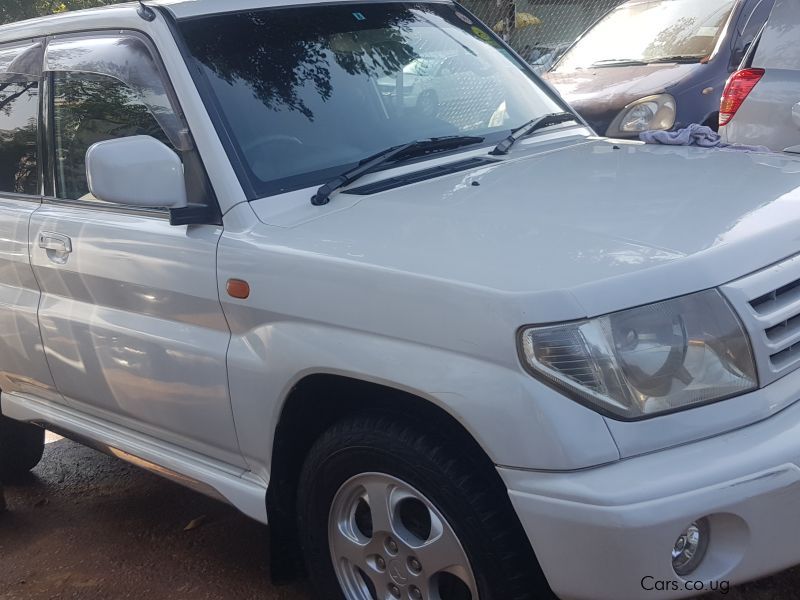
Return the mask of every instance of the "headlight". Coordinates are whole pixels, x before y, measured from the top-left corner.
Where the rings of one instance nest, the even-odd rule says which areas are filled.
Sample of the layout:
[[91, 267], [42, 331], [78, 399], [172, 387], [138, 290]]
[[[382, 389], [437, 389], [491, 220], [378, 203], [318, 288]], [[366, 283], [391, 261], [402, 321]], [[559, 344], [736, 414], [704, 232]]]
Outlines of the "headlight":
[[661, 94], [640, 99], [625, 107], [608, 129], [607, 136], [612, 137], [628, 136], [651, 130], [669, 130], [674, 126], [676, 118], [676, 103], [674, 98], [667, 94]]
[[756, 369], [748, 337], [735, 313], [717, 290], [710, 290], [593, 319], [550, 326], [525, 328], [521, 334], [521, 350], [524, 360], [536, 375], [561, 389], [574, 398], [614, 417], [632, 420], [674, 411], [727, 398], [754, 390], [757, 386]]

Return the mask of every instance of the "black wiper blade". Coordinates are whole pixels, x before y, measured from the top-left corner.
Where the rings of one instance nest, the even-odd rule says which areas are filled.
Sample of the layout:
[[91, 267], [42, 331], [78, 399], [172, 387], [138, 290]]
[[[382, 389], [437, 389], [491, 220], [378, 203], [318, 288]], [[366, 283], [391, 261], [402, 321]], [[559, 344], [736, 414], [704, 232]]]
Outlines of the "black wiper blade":
[[358, 166], [343, 173], [320, 187], [311, 199], [311, 203], [316, 206], [321, 206], [328, 203], [333, 192], [351, 183], [381, 166], [400, 159], [422, 156], [434, 152], [446, 150], [479, 143], [484, 141], [484, 137], [470, 136], [445, 136], [418, 140], [392, 147], [371, 156], [361, 161]]
[[546, 127], [571, 121], [580, 122], [579, 118], [575, 114], [568, 112], [559, 112], [545, 115], [532, 120], [520, 127], [516, 129], [506, 138], [497, 145], [490, 153], [493, 155], [506, 155], [510, 149], [518, 140]]
[[676, 55], [674, 56], [665, 56], [647, 60], [649, 64], [660, 63], [700, 63], [707, 55]]
[[602, 60], [592, 63], [591, 67], [605, 67], [628, 66], [644, 66], [648, 64], [647, 62], [637, 59], [609, 59], [605, 60]]

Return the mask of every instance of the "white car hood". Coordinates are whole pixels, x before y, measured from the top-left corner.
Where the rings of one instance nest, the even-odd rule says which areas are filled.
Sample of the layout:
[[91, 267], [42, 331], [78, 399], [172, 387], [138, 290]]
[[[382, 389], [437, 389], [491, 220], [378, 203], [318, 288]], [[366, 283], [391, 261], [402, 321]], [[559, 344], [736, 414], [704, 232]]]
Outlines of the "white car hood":
[[[337, 193], [324, 209], [308, 206], [309, 218], [283, 227], [270, 208], [271, 198], [251, 203], [263, 222], [275, 225], [273, 241], [299, 250], [511, 295], [541, 300], [536, 306], [537, 322], [597, 315], [720, 285], [800, 252], [800, 161], [783, 156], [593, 140], [539, 153], [533, 143], [519, 145], [508, 158], [496, 164], [366, 196]], [[384, 180], [388, 174], [375, 174], [363, 182]]]

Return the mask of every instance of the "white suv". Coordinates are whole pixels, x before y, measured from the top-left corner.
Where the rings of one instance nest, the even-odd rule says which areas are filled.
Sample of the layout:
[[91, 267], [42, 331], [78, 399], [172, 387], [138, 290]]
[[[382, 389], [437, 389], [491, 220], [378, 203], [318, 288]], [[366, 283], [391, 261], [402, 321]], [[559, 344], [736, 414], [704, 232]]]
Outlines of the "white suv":
[[[0, 28], [0, 452], [0, 474], [7, 479], [34, 466], [42, 454], [42, 425], [231, 503], [272, 530], [274, 575], [289, 576], [303, 560], [318, 597], [354, 600], [524, 600], [549, 593], [585, 599], [689, 597], [800, 563], [800, 256], [800, 162], [790, 157], [653, 146], [597, 138], [496, 36], [459, 5], [448, 2], [266, 2], [262, 0], [167, 0], [57, 16]], [[442, 108], [435, 74], [426, 78], [426, 102], [405, 79], [409, 63], [450, 55], [465, 84]]]

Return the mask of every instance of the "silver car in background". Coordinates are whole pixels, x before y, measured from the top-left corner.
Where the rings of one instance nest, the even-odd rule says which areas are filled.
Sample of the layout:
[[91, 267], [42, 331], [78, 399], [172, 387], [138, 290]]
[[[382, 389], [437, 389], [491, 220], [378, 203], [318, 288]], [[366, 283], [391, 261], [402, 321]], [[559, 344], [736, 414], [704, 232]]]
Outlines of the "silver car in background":
[[766, 146], [774, 150], [800, 153], [800, 4], [795, 0], [777, 0], [769, 19], [762, 32], [746, 56], [739, 70], [730, 77], [722, 98], [720, 114], [720, 131], [724, 141], [731, 143]]

